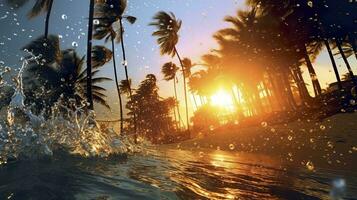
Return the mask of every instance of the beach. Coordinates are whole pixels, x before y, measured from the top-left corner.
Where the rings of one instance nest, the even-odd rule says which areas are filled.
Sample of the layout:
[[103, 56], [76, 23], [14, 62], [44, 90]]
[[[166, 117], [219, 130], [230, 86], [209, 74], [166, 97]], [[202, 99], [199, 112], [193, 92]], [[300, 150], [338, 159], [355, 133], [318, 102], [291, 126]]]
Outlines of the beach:
[[357, 132], [357, 113], [342, 113], [320, 121], [314, 121], [306, 119], [302, 119], [288, 124], [274, 125], [270, 126], [267, 122], [262, 122], [261, 126], [241, 128], [237, 125], [233, 125], [220, 128], [204, 133], [199, 133], [197, 138], [174, 144], [166, 145], [174, 148], [178, 148], [188, 150], [209, 149], [236, 152], [247, 152], [256, 154], [265, 155], [279, 159], [285, 163], [295, 165], [300, 165], [314, 171], [319, 168], [326, 168], [330, 169], [343, 170], [355, 169], [357, 165], [357, 140], [356, 136]]

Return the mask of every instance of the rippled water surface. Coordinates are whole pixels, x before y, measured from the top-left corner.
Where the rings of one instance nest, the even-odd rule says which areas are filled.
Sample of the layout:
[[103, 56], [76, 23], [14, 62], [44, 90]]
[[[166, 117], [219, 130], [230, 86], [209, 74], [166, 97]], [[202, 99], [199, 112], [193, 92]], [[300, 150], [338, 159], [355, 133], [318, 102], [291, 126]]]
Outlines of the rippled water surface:
[[[352, 171], [335, 171], [323, 169], [317, 169], [313, 172], [301, 167], [290, 167], [268, 157], [250, 154], [216, 151], [196, 152], [172, 149], [159, 149], [148, 153], [119, 157], [108, 160], [100, 160], [76, 158], [65, 156], [59, 156], [50, 160], [12, 163], [0, 168], [0, 199], [332, 199], [331, 195], [339, 193], [346, 199], [354, 199], [357, 195], [357, 173]], [[336, 186], [347, 186], [340, 188], [334, 188], [332, 182], [338, 180], [344, 184]]]

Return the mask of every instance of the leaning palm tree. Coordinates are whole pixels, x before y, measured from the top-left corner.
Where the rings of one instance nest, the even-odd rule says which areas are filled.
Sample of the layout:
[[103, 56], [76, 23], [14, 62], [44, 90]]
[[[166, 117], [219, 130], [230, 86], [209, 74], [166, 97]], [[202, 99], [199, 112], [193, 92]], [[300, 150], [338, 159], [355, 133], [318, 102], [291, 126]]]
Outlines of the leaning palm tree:
[[[45, 26], [45, 37], [47, 38], [49, 31], [49, 22], [51, 14], [53, 2], [55, 0], [36, 0], [36, 1], [30, 12], [28, 13], [28, 17], [31, 18], [33, 18], [43, 13], [46, 13]], [[11, 6], [13, 6], [17, 8], [22, 6], [27, 2], [30, 0], [7, 0], [7, 3]]]
[[[123, 33], [124, 35], [123, 18], [131, 24], [135, 24], [136, 18], [132, 16], [124, 15], [127, 5], [127, 0], [120, 0], [116, 1], [112, 0], [98, 0], [95, 12], [95, 18], [99, 22], [95, 24], [94, 29], [95, 30], [94, 37], [95, 39], [100, 40], [105, 39], [105, 42], [111, 40], [112, 51], [115, 55], [115, 40], [117, 43], [121, 43], [123, 63], [124, 68], [125, 72], [126, 81], [130, 82], [128, 74], [126, 55], [124, 40]], [[115, 56], [114, 55], [113, 60], [113, 64], [115, 80], [117, 89], [118, 97], [120, 102], [121, 122], [121, 127], [123, 124], [123, 110], [121, 96], [121, 92], [119, 86]], [[132, 93], [131, 86], [129, 83], [129, 95], [132, 99]]]
[[[169, 63], [165, 63], [162, 67], [162, 69], [161, 71], [164, 76], [164, 80], [166, 81], [170, 81], [172, 80], [174, 84], [174, 93], [176, 101], [178, 100], [177, 92], [177, 88], [176, 84], [177, 76], [176, 77], [177, 71], [180, 69], [176, 66], [177, 65], [171, 62], [167, 62]], [[181, 117], [179, 109], [179, 105], [177, 102], [176, 106], [178, 118], [179, 121], [181, 121]], [[175, 117], [176, 119], [176, 115], [175, 113]]]
[[[100, 40], [105, 38], [107, 42], [110, 38], [112, 43], [112, 50], [114, 50], [114, 39], [117, 43], [121, 43], [122, 52], [123, 64], [125, 71], [126, 80], [129, 81], [128, 70], [124, 40], [124, 33], [123, 20], [125, 20], [132, 24], [136, 23], [136, 17], [127, 15], [124, 15], [127, 5], [127, 0], [99, 0], [97, 3], [98, 5], [95, 12], [96, 17], [95, 18], [98, 22], [95, 27], [95, 38]], [[132, 94], [130, 91], [130, 97]]]
[[[158, 37], [157, 41], [160, 47], [162, 56], [166, 54], [172, 57], [177, 56], [180, 62], [181, 67], [183, 72], [185, 72], [183, 60], [181, 58], [177, 50], [176, 46], [179, 40], [179, 36], [178, 33], [180, 29], [182, 24], [181, 20], [177, 19], [173, 13], [167, 13], [163, 11], [159, 11], [153, 18], [154, 21], [149, 25], [154, 26], [158, 29], [151, 35]], [[186, 117], [187, 129], [189, 132], [189, 125], [190, 127], [188, 112], [187, 93], [186, 78], [183, 74], [184, 88], [184, 92], [186, 112]]]

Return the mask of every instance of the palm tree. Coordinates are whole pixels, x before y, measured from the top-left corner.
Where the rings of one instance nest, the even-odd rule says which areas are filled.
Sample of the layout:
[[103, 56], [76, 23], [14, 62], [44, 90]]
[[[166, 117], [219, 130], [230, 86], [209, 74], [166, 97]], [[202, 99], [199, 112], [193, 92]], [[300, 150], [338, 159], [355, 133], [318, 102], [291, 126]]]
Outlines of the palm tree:
[[[151, 35], [158, 37], [157, 41], [160, 47], [162, 56], [166, 54], [172, 57], [176, 55], [180, 63], [183, 72], [185, 72], [184, 64], [177, 50], [176, 46], [179, 40], [179, 37], [178, 33], [180, 29], [182, 24], [181, 20], [176, 19], [175, 15], [172, 13], [167, 13], [163, 11], [159, 11], [153, 18], [154, 21], [148, 25], [156, 26], [157, 30]], [[185, 105], [186, 111], [186, 116], [187, 130], [190, 131], [190, 126], [188, 110], [187, 93], [187, 89], [186, 76], [183, 74], [184, 88]]]
[[106, 43], [110, 38], [111, 42], [111, 46], [113, 54], [113, 67], [115, 80], [115, 84], [117, 89], [118, 100], [119, 102], [120, 122], [120, 130], [122, 134], [123, 132], [123, 119], [124, 121], [123, 112], [123, 105], [121, 95], [121, 91], [119, 87], [119, 79], [118, 79], [116, 63], [115, 48], [114, 39], [117, 35], [112, 26], [109, 26], [106, 22], [108, 21], [104, 19], [103, 19], [99, 22], [101, 23], [96, 24], [94, 29], [95, 31], [93, 37], [100, 40], [104, 38], [105, 36], [105, 39]]
[[[106, 37], [106, 42], [110, 38], [112, 41], [112, 46], [114, 46], [113, 41], [115, 38], [117, 43], [121, 43], [122, 52], [123, 64], [125, 71], [126, 80], [129, 81], [128, 71], [127, 67], [128, 67], [126, 56], [125, 46], [124, 39], [124, 30], [123, 21], [124, 19], [131, 24], [134, 24], [136, 21], [136, 17], [128, 15], [123, 15], [127, 7], [127, 0], [98, 0], [98, 5], [96, 11], [96, 15], [95, 19], [99, 20], [95, 27], [96, 33], [95, 39], [102, 39]], [[130, 90], [130, 96], [133, 94]]]
[[336, 62], [333, 55], [332, 50], [330, 46], [329, 42], [327, 38], [326, 38], [324, 39], [323, 40], [324, 44], [328, 52], [328, 54], [330, 58], [333, 68], [336, 78], [338, 85], [338, 89], [340, 90], [342, 89], [342, 85], [340, 76], [337, 66]]
[[351, 78], [355, 85], [356, 83], [357, 85], [357, 81], [355, 80], [355, 76], [349, 63], [347, 59], [347, 57], [344, 51], [342, 46], [343, 46], [342, 42], [338, 37], [336, 40], [335, 38], [336, 45], [339, 51], [339, 53], [340, 53], [347, 68]]
[[[124, 41], [124, 35], [123, 18], [131, 24], [135, 24], [136, 18], [128, 15], [124, 15], [127, 5], [127, 0], [118, 0], [116, 1], [112, 0], [108, 0], [104, 1], [100, 0], [97, 3], [98, 5], [95, 10], [96, 20], [98, 20], [94, 28], [95, 30], [94, 38], [100, 40], [105, 39], [106, 43], [110, 38], [112, 47], [112, 51], [115, 52], [115, 46], [114, 41], [121, 43], [123, 63], [126, 78], [127, 82], [131, 82], [130, 81], [128, 74], [126, 55]], [[117, 70], [116, 68], [115, 55], [113, 61], [114, 72], [117, 90], [118, 96], [120, 102], [121, 118], [121, 127], [123, 123], [123, 110], [121, 100], [119, 84], [117, 76]], [[131, 86], [129, 83], [129, 96], [131, 99], [132, 93]], [[134, 121], [136, 121], [134, 114]]]
[[119, 87], [123, 94], [125, 94], [130, 97], [130, 92], [131, 94], [133, 90], [132, 87], [132, 82], [130, 78], [128, 82], [125, 78], [125, 80], [121, 80], [120, 83]]
[[[43, 108], [50, 108], [62, 95], [65, 100], [75, 99], [77, 104], [80, 104], [86, 95], [86, 74], [87, 70], [83, 67], [84, 61], [84, 57], [80, 58], [76, 52], [72, 49], [61, 50], [59, 44], [59, 40], [58, 36], [49, 35], [48, 38], [41, 37], [33, 41], [24, 47], [36, 55], [41, 54], [43, 55], [43, 63], [31, 62], [25, 73], [24, 80], [26, 98], [29, 104], [35, 103], [40, 112]], [[109, 109], [109, 106], [105, 99], [106, 95], [104, 93], [106, 89], [96, 84], [111, 80], [110, 78], [95, 76], [99, 73], [101, 65], [98, 64], [92, 74], [93, 100]], [[111, 56], [111, 54], [107, 54], [107, 49], [100, 47], [95, 47], [96, 51], [93, 51], [93, 57], [94, 63], [105, 63]], [[48, 41], [48, 45], [44, 49], [43, 44], [44, 39]], [[45, 87], [45, 93], [41, 92], [43, 87]]]
[[[198, 64], [192, 63], [191, 59], [187, 58], [183, 58], [182, 62], [184, 67], [183, 76], [185, 76], [187, 80], [189, 79], [192, 74], [192, 68]], [[191, 93], [193, 101], [194, 101], [194, 104], [197, 111], [198, 107], [195, 95], [192, 93]]]
[[[177, 65], [171, 62], [167, 62], [169, 63], [165, 63], [162, 67], [162, 69], [161, 71], [164, 76], [164, 80], [166, 81], [170, 81], [172, 80], [174, 84], [174, 93], [176, 101], [178, 100], [177, 91], [177, 85], [176, 87], [177, 76], [176, 78], [177, 71], [180, 69], [176, 66]], [[177, 111], [178, 119], [179, 117], [179, 122], [181, 121], [181, 117], [179, 109], [179, 104], [177, 103], [176, 107]], [[176, 115], [175, 113], [175, 117], [176, 119]]]
[[93, 29], [94, 12], [95, 0], [90, 0], [89, 11], [88, 34], [87, 41], [87, 66], [86, 70], [87, 74], [87, 82], [86, 87], [87, 85], [86, 91], [87, 101], [89, 104], [88, 108], [92, 110], [93, 110], [94, 106], [93, 104], [92, 89], [92, 58], [91, 60], [92, 49]]
[[[47, 38], [49, 31], [49, 25], [50, 17], [52, 9], [53, 4], [53, 0], [36, 0], [36, 1], [30, 12], [28, 13], [28, 17], [31, 18], [35, 17], [41, 14], [42, 13], [46, 13], [45, 26], [45, 37]], [[7, 2], [8, 4], [17, 8], [22, 6], [27, 2], [30, 0], [7, 0]]]

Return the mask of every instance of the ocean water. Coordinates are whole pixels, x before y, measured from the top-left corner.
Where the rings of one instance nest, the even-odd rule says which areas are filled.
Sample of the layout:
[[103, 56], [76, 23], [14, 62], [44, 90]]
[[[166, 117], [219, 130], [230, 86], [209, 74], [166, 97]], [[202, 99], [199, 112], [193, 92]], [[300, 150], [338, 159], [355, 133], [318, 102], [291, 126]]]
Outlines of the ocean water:
[[22, 161], [10, 163], [0, 167], [0, 199], [96, 199], [100, 200], [113, 199], [223, 199], [329, 199], [357, 199], [357, 173], [353, 171], [338, 171], [323, 169], [317, 169], [312, 172], [303, 167], [296, 167], [285, 165], [276, 160], [262, 155], [243, 153], [236, 153], [221, 151], [210, 151], [198, 152], [175, 149], [160, 148], [125, 156], [119, 156], [108, 159], [87, 159], [55, 153], [53, 157], [35, 161]]

